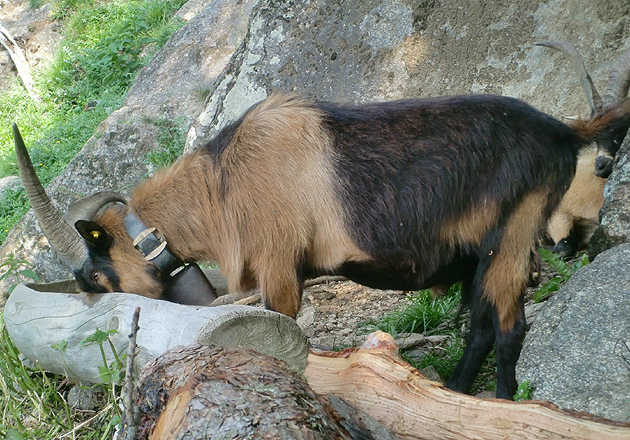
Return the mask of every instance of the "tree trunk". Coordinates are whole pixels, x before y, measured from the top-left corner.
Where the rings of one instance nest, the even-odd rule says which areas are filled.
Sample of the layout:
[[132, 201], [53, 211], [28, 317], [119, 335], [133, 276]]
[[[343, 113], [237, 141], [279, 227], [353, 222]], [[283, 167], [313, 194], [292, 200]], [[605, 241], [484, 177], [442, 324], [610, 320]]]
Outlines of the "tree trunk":
[[42, 100], [40, 96], [34, 91], [34, 83], [29, 66], [22, 50], [6, 28], [0, 25], [0, 44], [6, 49], [15, 65], [18, 75], [31, 99], [36, 103], [40, 103]]
[[297, 439], [349, 439], [353, 437], [338, 423], [339, 416], [325, 399], [317, 396], [297, 373], [291, 370], [285, 363], [248, 349], [226, 347], [193, 345], [169, 351], [148, 366], [142, 373], [136, 388], [141, 421], [136, 439], [164, 440], [222, 438], [290, 440]]
[[398, 357], [396, 345], [387, 333], [378, 332], [371, 335], [363, 349], [349, 349], [336, 353], [310, 353], [305, 374], [310, 386], [319, 394], [332, 394], [342, 398], [354, 406], [370, 415], [403, 439], [435, 439], [443, 440], [470, 439], [551, 440], [555, 439], [590, 440], [630, 440], [630, 424], [603, 420], [589, 414], [563, 411], [548, 402], [513, 402], [497, 399], [484, 400], [454, 392], [435, 382], [430, 381]]

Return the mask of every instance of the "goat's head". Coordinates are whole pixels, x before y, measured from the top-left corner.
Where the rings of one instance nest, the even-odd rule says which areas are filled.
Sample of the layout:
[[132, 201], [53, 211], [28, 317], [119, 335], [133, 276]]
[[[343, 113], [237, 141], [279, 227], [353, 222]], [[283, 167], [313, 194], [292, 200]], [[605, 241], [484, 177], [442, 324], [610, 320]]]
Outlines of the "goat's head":
[[125, 219], [129, 212], [124, 197], [114, 192], [100, 192], [84, 198], [72, 204], [66, 214], [62, 216], [58, 209], [52, 204], [37, 176], [17, 126], [13, 124], [16, 154], [24, 188], [42, 229], [51, 246], [61, 260], [72, 270], [80, 288], [87, 293], [101, 293], [119, 291], [133, 293], [155, 298], [162, 298], [185, 304], [208, 304], [216, 297], [216, 293], [196, 264], [183, 265], [178, 273], [165, 273], [137, 249], [125, 225]]
[[[602, 100], [596, 89], [592, 80], [585, 67], [582, 57], [576, 49], [570, 42], [562, 41], [545, 41], [536, 43], [559, 51], [567, 56], [578, 76], [587, 98], [591, 111], [592, 117], [619, 107], [627, 100], [627, 96], [630, 85], [630, 52], [623, 54], [618, 60], [610, 72], [608, 87]], [[597, 156], [595, 160], [595, 174], [600, 177], [608, 177], [612, 171], [614, 159], [626, 135], [628, 126], [623, 125], [612, 127], [609, 133], [597, 141]]]

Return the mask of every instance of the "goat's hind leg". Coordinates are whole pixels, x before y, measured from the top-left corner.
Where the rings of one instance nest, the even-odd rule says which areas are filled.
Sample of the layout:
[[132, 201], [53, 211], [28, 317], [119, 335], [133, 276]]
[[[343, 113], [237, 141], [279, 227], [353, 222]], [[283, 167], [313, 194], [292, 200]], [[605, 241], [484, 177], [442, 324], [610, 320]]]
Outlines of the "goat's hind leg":
[[492, 318], [494, 311], [491, 305], [482, 298], [478, 289], [473, 289], [472, 284], [468, 283], [463, 283], [463, 295], [471, 295], [470, 301], [471, 307], [471, 324], [464, 353], [447, 383], [446, 386], [455, 391], [463, 393], [468, 393], [483, 363], [491, 349], [495, 340], [495, 331]]

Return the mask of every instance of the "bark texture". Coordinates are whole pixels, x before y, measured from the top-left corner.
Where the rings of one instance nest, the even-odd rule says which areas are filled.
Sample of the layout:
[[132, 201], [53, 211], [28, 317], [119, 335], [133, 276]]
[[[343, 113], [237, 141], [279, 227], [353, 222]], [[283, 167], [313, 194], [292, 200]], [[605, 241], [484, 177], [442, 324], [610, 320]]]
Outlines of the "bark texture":
[[138, 402], [141, 412], [141, 422], [137, 439], [203, 439], [207, 438], [224, 439], [271, 439], [275, 440], [304, 439], [350, 439], [349, 434], [337, 424], [338, 417], [328, 402], [320, 397], [294, 372], [283, 362], [247, 349], [213, 346], [192, 345], [169, 351], [147, 367], [142, 373], [137, 389], [139, 397]]

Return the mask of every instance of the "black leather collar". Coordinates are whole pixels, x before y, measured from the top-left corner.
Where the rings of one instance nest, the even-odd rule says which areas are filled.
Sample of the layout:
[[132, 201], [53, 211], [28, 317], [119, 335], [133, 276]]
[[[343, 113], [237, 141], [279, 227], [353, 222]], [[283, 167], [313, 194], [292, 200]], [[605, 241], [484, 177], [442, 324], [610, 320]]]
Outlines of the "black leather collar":
[[156, 235], [156, 228], [150, 228], [143, 224], [141, 220], [133, 213], [129, 211], [124, 219], [125, 228], [130, 237], [132, 238], [135, 248], [144, 256], [146, 260], [151, 262], [161, 271], [164, 276], [172, 277], [185, 267], [185, 263], [171, 253], [164, 238]]

